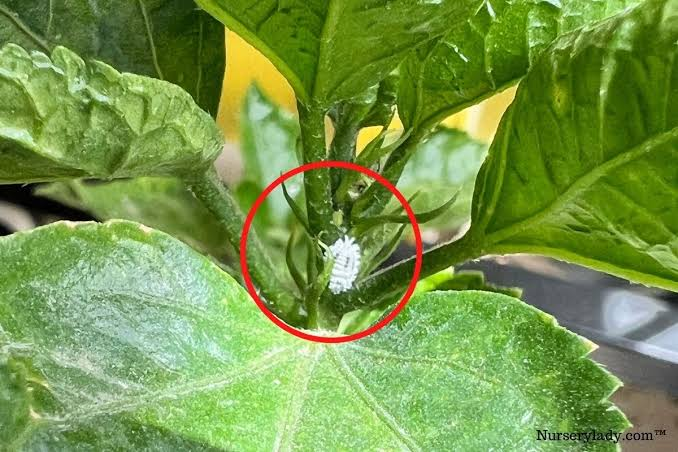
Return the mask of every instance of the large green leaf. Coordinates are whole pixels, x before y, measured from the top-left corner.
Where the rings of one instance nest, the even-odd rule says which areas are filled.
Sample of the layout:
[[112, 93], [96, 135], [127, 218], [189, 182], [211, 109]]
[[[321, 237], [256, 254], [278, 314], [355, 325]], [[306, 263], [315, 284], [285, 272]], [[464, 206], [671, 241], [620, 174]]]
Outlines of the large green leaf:
[[433, 227], [439, 229], [454, 230], [470, 219], [471, 203], [476, 176], [487, 153], [487, 145], [473, 139], [461, 131], [442, 127], [437, 130], [413, 153], [398, 182], [398, 187], [407, 198], [418, 194], [411, 204], [416, 212], [424, 212], [432, 210], [445, 204], [454, 194], [458, 193], [455, 203], [445, 214], [424, 226], [428, 228]]
[[134, 221], [162, 231], [182, 240], [197, 249], [219, 258], [227, 256], [232, 249], [227, 240], [225, 230], [209, 211], [200, 203], [180, 180], [172, 178], [137, 178], [125, 180], [118, 180], [107, 183], [92, 183], [80, 181], [59, 182], [41, 186], [36, 190], [36, 194], [53, 199], [71, 207], [89, 212], [96, 218], [101, 220], [120, 219]]
[[447, 34], [429, 45], [420, 48], [407, 59], [401, 70], [399, 113], [406, 126], [416, 126], [429, 127], [448, 115], [495, 93], [514, 83], [526, 73], [530, 65], [546, 46], [558, 36], [584, 25], [608, 17], [630, 5], [637, 4], [640, 0], [485, 0], [482, 5], [466, 16], [460, 25], [449, 27]]
[[167, 82], [125, 73], [121, 74], [103, 63], [94, 61], [86, 63], [75, 54], [62, 47], [56, 48], [50, 58], [39, 52], [28, 53], [20, 47], [9, 43], [0, 50], [0, 183], [36, 182], [65, 178], [88, 177], [104, 179], [125, 177], [174, 175], [200, 171], [209, 166], [222, 149], [222, 137], [211, 117], [200, 109], [184, 90]]
[[[244, 291], [229, 277], [186, 246], [168, 236], [124, 221], [102, 225], [61, 223], [0, 239], [0, 425], [0, 441], [20, 450], [72, 450], [78, 447], [99, 450], [153, 448], [179, 450], [213, 447], [225, 450], [528, 450], [581, 450], [582, 443], [536, 442], [535, 428], [557, 431], [621, 431], [629, 424], [606, 399], [620, 383], [586, 357], [593, 346], [555, 324], [554, 319], [511, 297], [481, 292], [432, 293], [419, 297], [386, 329], [357, 343], [330, 345], [306, 342], [281, 331], [260, 313]], [[601, 442], [586, 445], [591, 450], [615, 450], [614, 444]]]
[[327, 107], [335, 101], [354, 97], [377, 83], [396, 67], [401, 60], [415, 47], [443, 33], [461, 22], [483, 0], [391, 0], [387, 1], [341, 0], [292, 0], [282, 3], [277, 0], [197, 0], [198, 4], [265, 54], [287, 78], [301, 100], [307, 104], [312, 98]]
[[488, 158], [479, 175], [475, 194], [471, 235], [481, 245], [484, 253], [530, 252], [575, 262], [643, 283], [678, 290], [678, 32], [678, 0], [650, 0], [643, 5], [590, 29], [576, 32], [560, 39], [534, 66], [520, 88], [515, 101], [503, 120]]
[[86, 59], [97, 59], [113, 66], [118, 70], [163, 79], [176, 84], [188, 91], [202, 108], [216, 116], [220, 96], [224, 67], [224, 30], [222, 25], [200, 10], [189, 0], [7, 0], [0, 0], [0, 46], [11, 41], [27, 49], [49, 53], [58, 45], [69, 48]]

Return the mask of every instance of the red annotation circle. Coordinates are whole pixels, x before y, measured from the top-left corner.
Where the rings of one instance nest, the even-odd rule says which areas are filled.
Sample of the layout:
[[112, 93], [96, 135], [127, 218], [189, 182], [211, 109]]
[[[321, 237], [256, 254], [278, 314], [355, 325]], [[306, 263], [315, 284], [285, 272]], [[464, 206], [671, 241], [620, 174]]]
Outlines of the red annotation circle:
[[[262, 312], [274, 323], [285, 331], [297, 337], [311, 341], [325, 343], [342, 343], [357, 340], [373, 334], [391, 322], [403, 309], [413, 294], [420, 273], [423, 256], [423, 249], [420, 231], [414, 212], [402, 193], [386, 179], [374, 171], [353, 163], [338, 161], [321, 161], [306, 164], [286, 172], [270, 184], [258, 197], [246, 217], [240, 243], [240, 260], [242, 273], [248, 292]], [[386, 187], [399, 200], [406, 212], [411, 222], [416, 244], [416, 259], [412, 278], [403, 297], [391, 313], [374, 325], [358, 333], [345, 336], [322, 336], [310, 334], [289, 325], [280, 319], [270, 310], [259, 296], [250, 276], [247, 261], [247, 239], [254, 218], [260, 206], [271, 192], [288, 179], [303, 172], [321, 168], [340, 168], [359, 172], [372, 178]]]

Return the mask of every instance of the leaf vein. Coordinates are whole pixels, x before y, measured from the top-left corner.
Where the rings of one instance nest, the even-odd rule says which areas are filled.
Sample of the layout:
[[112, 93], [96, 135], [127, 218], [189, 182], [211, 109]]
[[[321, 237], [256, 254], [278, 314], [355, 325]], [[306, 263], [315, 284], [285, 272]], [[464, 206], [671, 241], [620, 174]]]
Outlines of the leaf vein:
[[46, 28], [46, 34], [48, 37], [51, 32], [51, 29], [53, 21], [54, 6], [53, 4], [54, 0], [49, 0], [49, 5], [48, 22]]
[[154, 66], [156, 70], [158, 76], [161, 80], [165, 79], [161, 68], [158, 61], [157, 51], [152, 32], [152, 25], [145, 5], [143, 0], [138, 0], [139, 7], [140, 7], [145, 26], [146, 31], [149, 42], [149, 46], [151, 53], [153, 61]]
[[252, 377], [288, 360], [291, 356], [284, 356], [291, 348], [284, 348], [264, 355], [250, 363], [246, 367], [230, 373], [207, 377], [194, 381], [140, 394], [134, 394], [129, 398], [124, 398], [105, 403], [85, 406], [67, 415], [56, 420], [61, 424], [73, 422], [78, 423], [100, 416], [132, 411], [146, 406], [150, 403], [170, 399], [175, 400], [205, 391], [211, 391], [226, 387], [247, 377]]
[[309, 359], [300, 360], [295, 371], [295, 376], [292, 382], [295, 386], [292, 391], [292, 395], [289, 400], [290, 404], [288, 415], [283, 417], [283, 421], [277, 433], [273, 449], [274, 452], [293, 450], [292, 441], [297, 430], [302, 417], [302, 412], [313, 372], [321, 354], [321, 350], [317, 350], [315, 354]]
[[204, 25], [204, 16], [201, 14], [199, 14], [199, 33], [197, 55], [197, 76], [195, 98], [196, 102], [200, 105], [200, 99], [203, 72], [202, 61], [203, 55]]
[[670, 236], [672, 237], [678, 234], [670, 229], [668, 225], [659, 219], [659, 217], [654, 213], [650, 211], [644, 206], [624, 192], [618, 188], [606, 182], [604, 182], [601, 184], [612, 192], [617, 194], [619, 197], [624, 199], [630, 204], [639, 212], [640, 212], [651, 220], [651, 221], [662, 229]]
[[[512, 225], [492, 232], [487, 237], [487, 242], [490, 247], [527, 229], [540, 222], [554, 212], [560, 209], [584, 190], [588, 188], [609, 172], [623, 165], [631, 162], [641, 157], [655, 148], [678, 138], [678, 126], [670, 130], [650, 137], [640, 144], [628, 151], [621, 153], [589, 172], [582, 175], [550, 203], [527, 218]], [[496, 205], [497, 199], [492, 205]], [[495, 184], [500, 187], [501, 183]], [[507, 159], [503, 158], [502, 163]]]
[[415, 440], [380, 403], [369, 391], [365, 385], [356, 374], [352, 371], [343, 357], [332, 346], [327, 347], [328, 354], [335, 365], [339, 372], [348, 384], [356, 393], [363, 402], [366, 407], [381, 421], [408, 450], [415, 451], [422, 451], [423, 449]]
[[328, 49], [326, 47], [332, 40], [332, 34], [335, 32], [338, 18], [336, 8], [338, 3], [334, 0], [328, 0], [328, 3], [323, 25], [318, 43], [318, 53], [316, 63], [316, 74], [311, 91], [311, 92], [316, 99], [319, 95], [318, 90], [322, 83], [322, 75], [324, 75], [321, 66], [326, 57]]
[[19, 18], [18, 14], [14, 13], [3, 5], [0, 3], [0, 15], [4, 15], [6, 17], [22, 32], [35, 43], [45, 52], [49, 54], [50, 50], [50, 47], [45, 40], [40, 37], [34, 32]]

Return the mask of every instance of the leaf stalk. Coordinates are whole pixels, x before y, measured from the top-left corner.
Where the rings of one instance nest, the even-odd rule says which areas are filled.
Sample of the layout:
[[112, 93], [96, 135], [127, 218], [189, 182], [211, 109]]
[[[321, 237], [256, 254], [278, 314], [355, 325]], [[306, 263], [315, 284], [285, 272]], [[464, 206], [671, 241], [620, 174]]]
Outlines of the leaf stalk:
[[[297, 301], [284, 287], [270, 259], [256, 233], [252, 227], [248, 235], [248, 261], [249, 271], [257, 287], [266, 300], [271, 310], [286, 322], [295, 325], [305, 324], [305, 319]], [[224, 228], [229, 242], [236, 250], [240, 250], [240, 244], [244, 223], [244, 216], [238, 204], [212, 167], [204, 174], [186, 182], [192, 192], [215, 217]]]
[[[341, 314], [357, 309], [376, 307], [388, 303], [393, 303], [404, 294], [405, 289], [411, 280], [415, 265], [416, 257], [411, 257], [378, 272], [365, 279], [361, 284], [348, 294], [342, 297], [335, 297], [332, 304], [337, 312]], [[473, 259], [482, 256], [483, 252], [477, 244], [481, 242], [468, 234], [461, 239], [443, 244], [426, 251], [423, 255], [422, 265], [419, 278], [424, 278], [447, 268]]]

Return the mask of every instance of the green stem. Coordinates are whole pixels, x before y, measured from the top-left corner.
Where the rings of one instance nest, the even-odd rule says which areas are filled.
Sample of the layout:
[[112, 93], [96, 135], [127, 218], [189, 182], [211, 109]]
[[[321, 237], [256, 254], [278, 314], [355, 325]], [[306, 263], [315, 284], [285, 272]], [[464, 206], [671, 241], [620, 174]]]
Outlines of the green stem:
[[[320, 301], [322, 295], [326, 290], [328, 286], [331, 273], [334, 263], [334, 259], [330, 259], [324, 262], [323, 271], [312, 284], [306, 298], [306, 307], [308, 314], [308, 321], [307, 326], [309, 329], [328, 328], [328, 316], [321, 312]], [[338, 324], [329, 325], [330, 329], [336, 328]]]
[[[300, 311], [300, 306], [291, 294], [284, 287], [275, 271], [273, 265], [255, 231], [251, 228], [248, 238], [248, 268], [253, 280], [274, 313], [287, 322], [296, 325], [301, 325], [306, 322]], [[205, 174], [191, 181], [187, 181], [190, 189], [194, 194], [216, 218], [226, 231], [227, 239], [236, 250], [240, 250], [240, 243], [244, 222], [244, 216], [238, 204], [212, 167]]]
[[[331, 186], [328, 168], [323, 168], [304, 172], [304, 182], [309, 224], [312, 233], [317, 237], [321, 232], [333, 230], [332, 223], [332, 215], [333, 211], [331, 199]], [[298, 106], [304, 164], [327, 160], [327, 148], [325, 138], [325, 111], [317, 106], [307, 107], [299, 102]]]
[[[337, 122], [334, 137], [329, 152], [330, 160], [352, 162], [355, 158], [358, 134], [360, 129], [360, 124], [354, 121], [346, 121], [341, 118]], [[345, 170], [338, 168], [331, 168], [331, 174], [332, 192], [334, 197], [343, 179], [342, 174], [347, 173]]]
[[313, 330], [317, 329], [319, 324], [318, 317], [319, 319], [319, 300], [317, 297], [313, 299], [307, 299], [307, 303], [306, 308], [308, 312], [307, 324], [307, 328]]
[[[341, 314], [357, 309], [378, 306], [389, 301], [393, 302], [403, 295], [406, 288], [411, 281], [416, 258], [412, 257], [374, 274], [368, 278], [346, 297], [334, 299], [333, 305]], [[424, 278], [443, 270], [451, 266], [457, 265], [478, 257], [482, 255], [481, 249], [477, 245], [478, 241], [468, 235], [459, 240], [443, 244], [424, 252], [419, 278]]]

